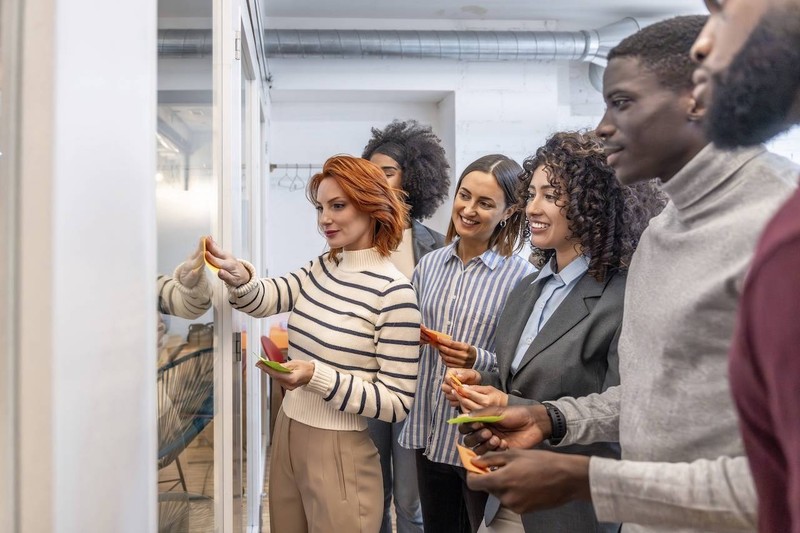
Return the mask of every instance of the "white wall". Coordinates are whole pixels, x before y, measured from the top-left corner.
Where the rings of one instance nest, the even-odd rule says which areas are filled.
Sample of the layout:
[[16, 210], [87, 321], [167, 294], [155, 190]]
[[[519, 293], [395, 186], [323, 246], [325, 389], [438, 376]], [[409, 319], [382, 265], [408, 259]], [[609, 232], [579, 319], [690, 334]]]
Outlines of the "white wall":
[[324, 238], [317, 232], [316, 211], [306, 198], [304, 188], [292, 191], [278, 184], [285, 175], [292, 177], [298, 174], [305, 182], [309, 176], [308, 164], [315, 165], [310, 174], [317, 173], [326, 159], [332, 155], [344, 153], [360, 157], [370, 136], [370, 127], [383, 127], [395, 118], [415, 118], [439, 131], [437, 105], [431, 102], [379, 102], [356, 103], [346, 94], [326, 93], [327, 101], [273, 101], [270, 134], [270, 160], [274, 165], [299, 164], [298, 170], [277, 168], [270, 175], [270, 194], [269, 205], [266, 213], [271, 253], [266, 260], [270, 275], [281, 275], [304, 266], [307, 261], [321, 254], [326, 246]]
[[25, 0], [21, 43], [23, 60], [20, 155], [22, 182], [20, 213], [19, 406], [19, 531], [73, 533], [144, 533], [156, 531], [155, 276], [154, 144], [156, 96], [156, 1], [110, 3], [98, 0]]
[[772, 151], [790, 159], [800, 165], [800, 127], [795, 126], [794, 128], [772, 140], [771, 142], [767, 143], [767, 147]]
[[[589, 85], [587, 64], [555, 63], [474, 63], [432, 60], [422, 61], [370, 60], [272, 59], [269, 64], [273, 78], [270, 158], [273, 163], [319, 163], [329, 156], [341, 152], [359, 155], [370, 136], [370, 127], [383, 127], [393, 119], [416, 119], [429, 124], [442, 139], [451, 165], [451, 192], [462, 170], [478, 157], [491, 153], [503, 153], [520, 161], [534, 151], [548, 135], [561, 129], [595, 127], [604, 108], [600, 94]], [[319, 254], [324, 248], [324, 241], [316, 230], [314, 212], [301, 191], [289, 192], [275, 184], [285, 171], [276, 169], [272, 179], [267, 228], [274, 257], [267, 259], [271, 275], [280, 275]], [[444, 233], [449, 221], [449, 200], [428, 223]]]

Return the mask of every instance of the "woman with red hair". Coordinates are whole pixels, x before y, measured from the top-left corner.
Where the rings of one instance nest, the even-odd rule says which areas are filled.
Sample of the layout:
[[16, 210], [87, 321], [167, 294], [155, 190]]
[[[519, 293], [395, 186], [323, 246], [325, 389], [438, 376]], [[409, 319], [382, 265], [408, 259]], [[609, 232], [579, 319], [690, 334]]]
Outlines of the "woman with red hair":
[[206, 258], [220, 268], [218, 276], [226, 283], [232, 307], [258, 318], [289, 311], [288, 374], [257, 364], [287, 390], [276, 424], [270, 464], [269, 500], [271, 531], [354, 532], [375, 533], [380, 527], [383, 510], [382, 478], [377, 451], [366, 430], [368, 417], [393, 422], [405, 419], [411, 407], [416, 389], [419, 353], [420, 317], [415, 292], [407, 279], [388, 259], [401, 240], [408, 213], [400, 194], [390, 187], [380, 168], [365, 160], [342, 155], [330, 158], [308, 184], [307, 196], [317, 209], [319, 226], [331, 250], [294, 273], [278, 278], [258, 278], [252, 265], [220, 249], [209, 237]]

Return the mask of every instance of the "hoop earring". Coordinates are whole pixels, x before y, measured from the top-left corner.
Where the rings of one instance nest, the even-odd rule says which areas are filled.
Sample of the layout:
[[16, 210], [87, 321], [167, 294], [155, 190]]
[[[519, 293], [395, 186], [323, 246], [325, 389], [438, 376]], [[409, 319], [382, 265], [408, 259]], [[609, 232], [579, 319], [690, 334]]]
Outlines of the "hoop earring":
[[507, 222], [504, 218], [499, 224], [500, 228], [505, 228], [507, 224]]

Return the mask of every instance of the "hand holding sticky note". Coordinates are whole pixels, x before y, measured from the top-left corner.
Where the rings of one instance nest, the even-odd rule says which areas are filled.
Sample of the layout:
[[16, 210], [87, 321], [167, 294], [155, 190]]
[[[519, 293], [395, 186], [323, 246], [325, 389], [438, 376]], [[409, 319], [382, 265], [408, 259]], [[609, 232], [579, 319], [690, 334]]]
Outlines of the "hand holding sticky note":
[[279, 372], [286, 373], [291, 373], [293, 370], [285, 366], [278, 362], [269, 360], [263, 357], [259, 357], [259, 361], [270, 368]]
[[459, 457], [465, 469], [470, 472], [478, 474], [484, 474], [490, 471], [488, 468], [481, 468], [473, 464], [471, 459], [478, 456], [473, 450], [458, 444], [456, 444], [459, 453]]
[[450, 335], [430, 329], [425, 326], [421, 324], [420, 326], [421, 334], [421, 338], [431, 344], [435, 346], [439, 344], [440, 340], [445, 339], [449, 339], [453, 338]]
[[454, 372], [447, 372], [450, 379], [453, 384], [453, 389], [456, 394], [463, 397], [465, 396], [463, 389], [464, 385], [456, 375]]
[[203, 244], [203, 256], [205, 263], [205, 265], [215, 274], [219, 273], [219, 268], [214, 265], [208, 261], [206, 257], [207, 247], [207, 238], [202, 238]]

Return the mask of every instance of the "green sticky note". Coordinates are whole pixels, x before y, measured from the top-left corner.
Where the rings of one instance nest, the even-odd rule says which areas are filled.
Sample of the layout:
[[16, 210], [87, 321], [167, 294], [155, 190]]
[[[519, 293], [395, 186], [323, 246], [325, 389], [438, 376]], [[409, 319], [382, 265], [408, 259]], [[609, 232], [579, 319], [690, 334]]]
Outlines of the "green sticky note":
[[461, 415], [447, 420], [447, 423], [452, 424], [459, 424], [476, 422], [487, 423], [494, 423], [500, 421], [504, 418], [504, 415], [471, 416], [469, 415]]
[[266, 365], [274, 370], [285, 373], [290, 373], [294, 370], [286, 367], [280, 363], [273, 361], [260, 357], [259, 361]]

